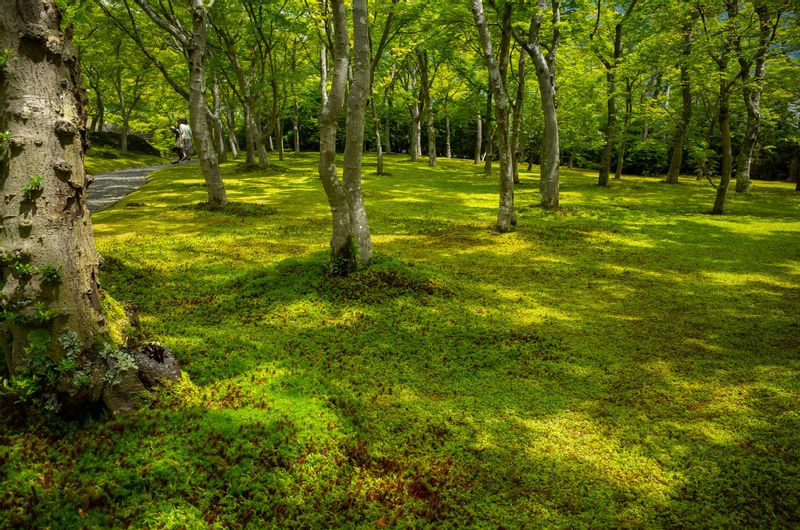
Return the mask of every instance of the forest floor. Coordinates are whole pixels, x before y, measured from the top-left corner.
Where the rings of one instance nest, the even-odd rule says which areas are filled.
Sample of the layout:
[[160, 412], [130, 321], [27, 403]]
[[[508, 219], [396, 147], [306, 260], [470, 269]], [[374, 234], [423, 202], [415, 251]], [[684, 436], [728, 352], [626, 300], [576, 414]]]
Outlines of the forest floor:
[[498, 182], [467, 161], [443, 160], [434, 169], [391, 156], [387, 176], [365, 175], [364, 188], [376, 256], [375, 266], [346, 279], [326, 275], [331, 216], [315, 171], [317, 156], [307, 153], [258, 172], [232, 162], [222, 169], [232, 206], [217, 212], [202, 207], [206, 194], [198, 166], [170, 167], [116, 206], [93, 216], [97, 245], [105, 259], [101, 282], [108, 294], [137, 308], [143, 333], [175, 350], [186, 378], [130, 416], [47, 427], [4, 410], [0, 426], [0, 527], [74, 528], [451, 527], [560, 528], [787, 528], [800, 524], [800, 195], [787, 183], [755, 182], [749, 196], [731, 194], [725, 216], [709, 216], [715, 190], [692, 179], [670, 186], [653, 179], [628, 177], [599, 189], [594, 171], [562, 170], [561, 210], [539, 209], [536, 175], [524, 173], [516, 195], [519, 229], [501, 236], [492, 230], [498, 203]]

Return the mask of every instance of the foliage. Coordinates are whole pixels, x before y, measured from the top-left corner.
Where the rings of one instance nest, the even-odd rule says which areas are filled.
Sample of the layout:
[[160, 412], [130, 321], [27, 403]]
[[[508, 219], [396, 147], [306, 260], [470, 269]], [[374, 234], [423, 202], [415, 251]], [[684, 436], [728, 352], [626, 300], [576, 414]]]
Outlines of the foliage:
[[25, 200], [29, 202], [33, 201], [38, 194], [43, 190], [42, 184], [44, 180], [44, 176], [36, 175], [31, 177], [29, 181], [22, 188], [21, 192]]
[[37, 271], [44, 281], [51, 284], [58, 284], [61, 280], [61, 268], [50, 265], [44, 265], [37, 268]]
[[104, 360], [109, 365], [105, 375], [105, 383], [112, 385], [118, 385], [122, 380], [123, 372], [131, 370], [136, 370], [137, 366], [131, 354], [119, 348], [108, 344], [104, 344], [99, 353], [100, 358]]
[[13, 50], [3, 49], [0, 53], [0, 73], [3, 73], [9, 60], [13, 54]]
[[189, 207], [206, 198], [196, 166], [185, 165], [154, 174], [151, 183], [130, 197], [147, 205], [138, 209], [112, 208], [93, 216], [99, 249], [105, 257], [102, 286], [116, 298], [134, 303], [147, 333], [176, 351], [187, 378], [160, 394], [153, 408], [122, 418], [44, 429], [5, 409], [0, 417], [0, 527], [382, 527], [753, 527], [791, 527], [800, 516], [800, 432], [795, 411], [800, 408], [800, 363], [792, 356], [800, 343], [796, 317], [800, 273], [795, 258], [800, 198], [787, 183], [756, 183], [749, 197], [731, 197], [729, 218], [706, 216], [713, 189], [690, 180], [677, 187], [630, 175], [599, 190], [593, 172], [562, 170], [562, 209], [551, 213], [536, 207], [536, 173], [523, 172], [517, 194], [520, 222], [514, 234], [493, 234], [497, 185], [469, 162], [442, 160], [435, 170], [387, 156], [388, 177], [367, 175], [364, 182], [378, 264], [350, 278], [331, 278], [327, 271], [328, 207], [316, 177], [313, 157], [288, 157], [283, 170], [242, 172], [223, 166], [232, 201], [273, 206], [280, 215], [239, 216]]

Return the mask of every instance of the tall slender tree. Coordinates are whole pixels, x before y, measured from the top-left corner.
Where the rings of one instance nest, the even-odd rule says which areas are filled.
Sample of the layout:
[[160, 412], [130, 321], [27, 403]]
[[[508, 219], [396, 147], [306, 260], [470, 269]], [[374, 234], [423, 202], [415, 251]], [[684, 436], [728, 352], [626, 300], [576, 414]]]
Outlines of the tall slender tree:
[[[505, 72], [508, 67], [511, 32], [511, 4], [507, 3], [503, 5], [502, 26], [504, 34], [500, 41], [506, 45], [501, 45], [500, 59], [496, 58], [493, 51], [492, 41], [484, 9], [482, 0], [472, 0], [472, 11], [479, 35], [485, 63], [488, 69], [491, 89], [491, 94], [494, 94], [496, 122], [500, 157], [500, 202], [496, 227], [499, 232], [510, 232], [516, 224], [516, 214], [514, 208], [514, 191], [512, 161], [509, 122], [510, 103], [506, 88]], [[490, 158], [491, 152], [487, 151], [486, 156]]]

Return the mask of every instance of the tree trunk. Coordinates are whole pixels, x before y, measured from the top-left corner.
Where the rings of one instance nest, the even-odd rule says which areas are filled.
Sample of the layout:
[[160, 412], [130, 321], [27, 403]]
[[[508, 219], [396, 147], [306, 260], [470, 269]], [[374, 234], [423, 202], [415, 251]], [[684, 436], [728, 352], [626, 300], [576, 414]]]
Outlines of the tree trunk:
[[[452, 158], [451, 141], [451, 136], [449, 116], [448, 117], [446, 113], [445, 120], [446, 133], [445, 142], [445, 157], [449, 159]], [[445, 113], [448, 111], [445, 109]]]
[[515, 184], [520, 184], [519, 174], [520, 140], [522, 116], [522, 109], [524, 101], [525, 89], [525, 60], [526, 52], [521, 50], [518, 65], [518, 82], [515, 102], [513, 107], [512, 120], [512, 134], [511, 132], [513, 179]]
[[362, 268], [368, 265], [372, 258], [371, 236], [361, 187], [362, 157], [363, 150], [366, 106], [371, 84], [367, 0], [352, 0], [354, 61], [353, 78], [351, 82], [347, 107], [346, 140], [343, 177], [349, 211], [351, 238], [356, 250], [355, 261], [355, 268]]
[[740, 49], [740, 60], [744, 103], [747, 111], [747, 123], [738, 158], [737, 166], [735, 191], [741, 193], [749, 193], [750, 185], [750, 172], [754, 148], [757, 140], [760, 127], [760, 104], [765, 78], [766, 53], [776, 34], [772, 27], [768, 9], [763, 2], [756, 2], [755, 9], [758, 15], [760, 30], [759, 46], [756, 52], [755, 63], [755, 69], [752, 84], [750, 80], [750, 65], [744, 58]]
[[790, 161], [788, 170], [787, 175], [787, 180], [791, 182], [795, 182], [797, 184], [796, 191], [800, 191], [800, 152], [796, 150]]
[[[0, 72], [0, 130], [9, 130], [12, 138], [0, 144], [0, 189], [5, 199], [0, 205], [4, 233], [0, 245], [2, 277], [0, 298], [5, 317], [0, 323], [0, 348], [4, 353], [4, 369], [13, 390], [16, 382], [31, 382], [34, 393], [16, 395], [19, 401], [41, 412], [55, 412], [61, 406], [77, 407], [85, 403], [105, 400], [114, 413], [132, 407], [131, 401], [111, 400], [112, 395], [123, 400], [129, 398], [112, 379], [115, 375], [136, 378], [137, 370], [120, 370], [112, 358], [100, 358], [98, 346], [109, 340], [98, 281], [99, 256], [94, 245], [92, 223], [86, 201], [88, 182], [82, 158], [86, 147], [84, 99], [76, 55], [70, 41], [59, 30], [60, 13], [52, 2], [39, 0], [0, 0], [0, 49], [14, 51], [13, 57]], [[78, 365], [68, 372], [55, 367], [65, 356]], [[43, 319], [42, 312], [54, 314]], [[144, 391], [141, 382], [135, 390]]]
[[224, 135], [224, 130], [221, 118], [222, 112], [222, 106], [217, 75], [213, 75], [212, 96], [214, 111], [209, 113], [209, 119], [211, 122], [219, 156], [219, 162], [223, 163], [227, 162], [227, 152]]
[[392, 102], [392, 98], [390, 97], [387, 102], [388, 109], [386, 113], [386, 136], [385, 140], [386, 144], [386, 155], [392, 155], [391, 140], [391, 136], [390, 132], [391, 128], [391, 121], [392, 109], [393, 105]]
[[293, 126], [294, 154], [299, 155], [301, 151], [300, 148], [299, 118], [299, 105], [296, 101], [294, 105]]
[[623, 120], [623, 128], [619, 144], [619, 149], [614, 180], [621, 180], [624, 164], [624, 160], [628, 136], [629, 127], [632, 114], [632, 83], [627, 81], [625, 102], [626, 106], [625, 113]]
[[679, 175], [683, 158], [683, 145], [686, 138], [691, 120], [692, 110], [692, 99], [689, 69], [689, 61], [691, 53], [693, 38], [692, 23], [687, 23], [683, 28], [683, 60], [680, 67], [680, 73], [682, 100], [682, 106], [681, 121], [677, 124], [674, 134], [672, 144], [672, 154], [666, 182], [672, 184], [677, 184], [679, 181]]
[[[491, 175], [491, 171], [493, 159], [494, 143], [495, 128], [492, 123], [492, 107], [493, 91], [491, 88], [487, 94], [486, 123], [486, 135], [484, 135], [484, 155], [483, 153], [484, 171], [485, 176]], [[513, 182], [513, 175], [512, 177], [512, 184]]]
[[[508, 63], [508, 53], [501, 53], [499, 64], [492, 50], [492, 43], [483, 9], [482, 0], [472, 0], [472, 10], [479, 33], [485, 62], [489, 72], [491, 90], [495, 97], [495, 109], [500, 157], [500, 201], [498, 211], [497, 228], [498, 232], [509, 232], [516, 224], [516, 218], [514, 207], [513, 173], [511, 166], [512, 161], [508, 119], [509, 115], [509, 103], [503, 77], [500, 73], [503, 69], [503, 62]], [[510, 20], [510, 5], [506, 5], [506, 19]], [[510, 30], [510, 24], [504, 24], [504, 30]]]
[[615, 74], [613, 70], [608, 70], [606, 76], [607, 112], [607, 122], [604, 131], [604, 144], [601, 152], [598, 185], [603, 186], [608, 186], [609, 182], [610, 170], [615, 126], [616, 126], [616, 92]]
[[237, 159], [239, 151], [238, 139], [236, 133], [236, 124], [234, 112], [231, 108], [227, 108], [225, 111], [228, 127], [228, 143], [233, 158]]
[[428, 143], [428, 164], [431, 168], [436, 166], [436, 132], [434, 126], [434, 118], [430, 95], [431, 81], [428, 70], [428, 61], [427, 54], [422, 51], [418, 51], [418, 59], [421, 85], [420, 90], [420, 94], [423, 105], [426, 120]]
[[[723, 214], [732, 171], [732, 144], [730, 126], [730, 112], [729, 108], [730, 90], [730, 84], [723, 77], [720, 81], [720, 96], [719, 123], [721, 139], [722, 163], [721, 174], [714, 205], [712, 210], [712, 214], [719, 215]], [[724, 72], [724, 68], [720, 69]]]
[[336, 138], [339, 114], [344, 103], [349, 59], [346, 12], [343, 0], [335, 0], [331, 6], [335, 31], [333, 76], [330, 92], [326, 92], [326, 69], [323, 61], [321, 88], [323, 105], [319, 116], [320, 128], [320, 155], [319, 172], [332, 214], [333, 234], [331, 240], [331, 269], [334, 274], [345, 275], [368, 263], [371, 258], [371, 244], [360, 184], [361, 151], [363, 147], [363, 118], [365, 99], [369, 89], [369, 60], [366, 7], [365, 0], [354, 0], [354, 28], [356, 69], [349, 102], [348, 131], [345, 158], [345, 181], [344, 186], [337, 176], [336, 163]]
[[189, 101], [191, 126], [195, 142], [195, 147], [205, 181], [208, 195], [208, 203], [213, 206], [225, 206], [228, 202], [220, 171], [217, 157], [206, 119], [205, 84], [205, 52], [207, 36], [206, 19], [207, 13], [203, 0], [191, 0], [192, 25], [193, 29], [188, 49], [189, 55], [190, 97]]
[[415, 98], [409, 108], [411, 116], [410, 133], [410, 149], [411, 161], [416, 162], [421, 154], [420, 149], [421, 151], [420, 143], [421, 139], [420, 126], [420, 120], [421, 122], [419, 103], [415, 95]]
[[278, 116], [276, 120], [276, 135], [278, 147], [279, 161], [283, 161], [285, 152], [284, 148], [283, 127], [283, 122], [282, 117]]
[[376, 118], [375, 123], [375, 130], [376, 144], [377, 154], [376, 175], [384, 175], [384, 160], [382, 142], [380, 130], [380, 120]]
[[474, 164], [476, 165], [480, 164], [481, 160], [482, 148], [483, 144], [482, 129], [482, 117], [479, 112], [476, 117], [476, 139], [474, 159]]
[[540, 149], [540, 182], [541, 204], [544, 208], [553, 209], [559, 207], [560, 167], [560, 143], [557, 119], [556, 97], [556, 59], [558, 46], [560, 38], [560, 3], [556, 0], [552, 2], [553, 40], [546, 57], [542, 51], [540, 40], [540, 32], [542, 24], [542, 15], [545, 6], [544, 1], [539, 0], [537, 13], [532, 16], [529, 29], [528, 44], [524, 47], [534, 62], [540, 94], [545, 127], [543, 140]]

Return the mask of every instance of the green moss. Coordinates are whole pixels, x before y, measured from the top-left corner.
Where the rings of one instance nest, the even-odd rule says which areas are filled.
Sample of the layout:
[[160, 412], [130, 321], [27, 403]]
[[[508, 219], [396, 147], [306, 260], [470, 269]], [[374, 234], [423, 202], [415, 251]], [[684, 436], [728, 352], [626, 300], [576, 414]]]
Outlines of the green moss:
[[108, 339], [112, 346], [117, 347], [121, 347], [127, 344], [128, 339], [131, 328], [130, 320], [124, 306], [104, 291], [100, 299], [102, 311], [106, 319], [108, 331]]
[[283, 169], [266, 172], [222, 166], [231, 202], [274, 207], [279, 215], [230, 215], [193, 206], [207, 198], [198, 166], [170, 167], [130, 197], [143, 208], [115, 207], [93, 215], [98, 250], [104, 254], [103, 286], [114, 298], [132, 302], [147, 333], [176, 352], [187, 379], [163, 391], [152, 406], [126, 418], [67, 428], [58, 436], [0, 414], [1, 527], [282, 527], [541, 528], [792, 527], [800, 517], [800, 370], [797, 314], [800, 273], [796, 251], [800, 230], [800, 197], [789, 183], [754, 182], [750, 196], [730, 195], [726, 217], [708, 216], [715, 190], [691, 179], [670, 187], [651, 179], [628, 177], [599, 189], [594, 172], [562, 169], [561, 208], [553, 212], [540, 208], [536, 173], [524, 173], [516, 194], [519, 222], [514, 233], [496, 234], [497, 182], [467, 161], [440, 159], [435, 169], [387, 156], [388, 177], [367, 176], [364, 187], [376, 258], [373, 266], [344, 278], [329, 275], [330, 212], [315, 170], [316, 159], [287, 157]]
[[153, 166], [166, 164], [167, 160], [156, 156], [137, 153], [122, 154], [121, 152], [111, 149], [103, 148], [90, 150], [85, 157], [84, 164], [86, 172], [90, 174], [96, 174], [108, 172], [116, 170], [137, 167]]

